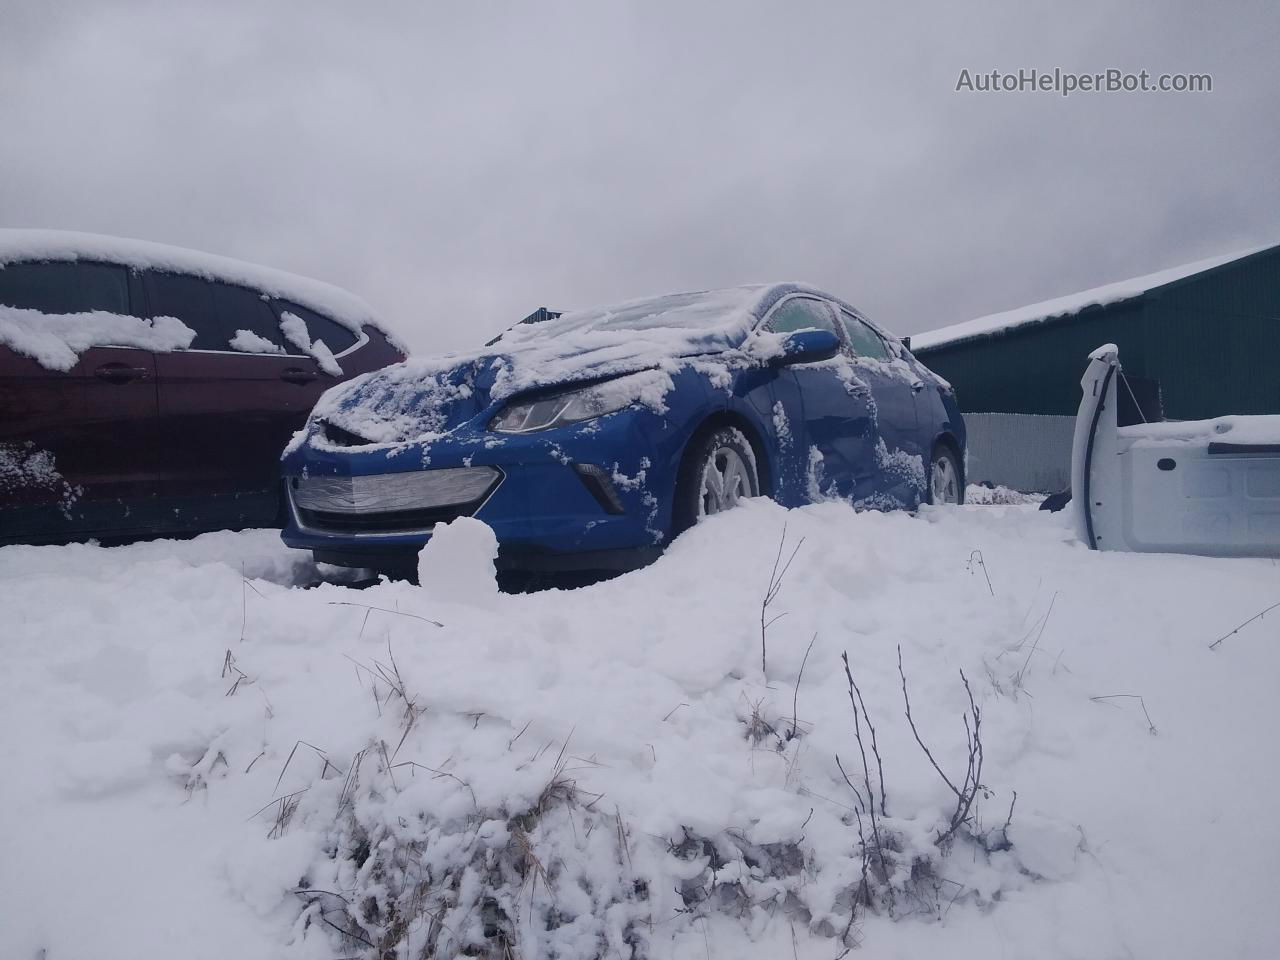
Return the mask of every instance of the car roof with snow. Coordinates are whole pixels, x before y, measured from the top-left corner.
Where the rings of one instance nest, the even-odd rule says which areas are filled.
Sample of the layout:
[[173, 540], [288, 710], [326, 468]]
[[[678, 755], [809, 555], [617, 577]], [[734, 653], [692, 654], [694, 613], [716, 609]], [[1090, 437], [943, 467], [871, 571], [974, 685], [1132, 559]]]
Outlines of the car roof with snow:
[[1140, 297], [1148, 292], [1224, 266], [1273, 248], [1273, 243], [1166, 269], [1138, 277], [1111, 283], [1072, 294], [993, 314], [911, 336], [912, 350], [919, 351], [1002, 335], [1016, 329], [1073, 315], [1087, 307], [1108, 304]]
[[334, 285], [271, 268], [226, 257], [153, 242], [71, 231], [0, 228], [0, 268], [9, 263], [82, 260], [118, 264], [134, 269], [148, 269], [185, 274], [252, 288], [273, 297], [292, 301], [326, 315], [356, 332], [367, 324], [390, 333], [371, 307], [359, 297]]
[[806, 283], [787, 281], [694, 291], [635, 299], [615, 304], [559, 313], [540, 310], [505, 332], [495, 342], [517, 343], [525, 340], [587, 331], [602, 332], [627, 332], [644, 336], [650, 332], [671, 331], [678, 341], [684, 335], [719, 338], [725, 347], [740, 339], [781, 299], [793, 293], [804, 293], [830, 300], [862, 316], [856, 309], [839, 298]]

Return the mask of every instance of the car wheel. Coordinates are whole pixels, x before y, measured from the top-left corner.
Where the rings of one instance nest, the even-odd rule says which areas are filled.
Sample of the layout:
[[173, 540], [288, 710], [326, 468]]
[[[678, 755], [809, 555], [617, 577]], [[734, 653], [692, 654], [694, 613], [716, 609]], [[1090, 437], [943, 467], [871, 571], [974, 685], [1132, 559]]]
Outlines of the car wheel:
[[957, 456], [951, 448], [944, 444], [938, 444], [933, 451], [929, 475], [928, 502], [932, 504], [963, 504], [963, 495], [962, 476]]
[[730, 427], [716, 430], [701, 439], [686, 459], [677, 496], [676, 512], [679, 530], [691, 526], [703, 517], [730, 509], [744, 498], [758, 496], [760, 491], [755, 455], [748, 440], [739, 430]]

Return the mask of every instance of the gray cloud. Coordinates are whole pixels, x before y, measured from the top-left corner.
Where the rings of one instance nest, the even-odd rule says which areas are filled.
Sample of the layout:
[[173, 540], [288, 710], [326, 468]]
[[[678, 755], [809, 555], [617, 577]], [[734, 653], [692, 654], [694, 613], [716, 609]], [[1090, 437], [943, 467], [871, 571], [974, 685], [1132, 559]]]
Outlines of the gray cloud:
[[[90, 230], [177, 243], [292, 269], [352, 288], [389, 315], [420, 351], [471, 346], [540, 304], [569, 308], [671, 290], [771, 279], [806, 279], [843, 295], [898, 332], [912, 332], [1280, 237], [1280, 78], [1274, 55], [1280, 11], [1272, 2], [1237, 2], [1229, 14], [1195, 2], [1152, 5], [898, 5], [889, 11], [840, 3], [239, 4], [9, 2], [0, 15], [0, 223]], [[1080, 72], [1110, 67], [1213, 74], [1211, 94], [956, 94], [958, 72], [1057, 67]]]

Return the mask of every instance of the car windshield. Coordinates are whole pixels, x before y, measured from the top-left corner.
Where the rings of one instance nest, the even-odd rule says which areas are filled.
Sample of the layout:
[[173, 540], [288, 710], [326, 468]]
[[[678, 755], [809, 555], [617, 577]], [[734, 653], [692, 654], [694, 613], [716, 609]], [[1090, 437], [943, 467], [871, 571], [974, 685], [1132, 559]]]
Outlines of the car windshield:
[[634, 300], [616, 305], [566, 313], [558, 318], [515, 328], [521, 336], [556, 336], [579, 331], [643, 331], [654, 330], [709, 331], [717, 328], [736, 327], [748, 322], [763, 288], [746, 286], [719, 290], [694, 292]]

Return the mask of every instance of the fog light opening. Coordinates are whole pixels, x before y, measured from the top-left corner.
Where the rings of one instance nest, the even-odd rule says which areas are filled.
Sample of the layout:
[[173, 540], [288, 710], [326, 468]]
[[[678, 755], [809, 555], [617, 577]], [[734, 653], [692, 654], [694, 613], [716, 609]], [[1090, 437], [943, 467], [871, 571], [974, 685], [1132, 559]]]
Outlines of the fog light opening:
[[625, 510], [608, 473], [598, 465], [578, 463], [573, 465], [573, 469], [587, 489], [607, 513], [613, 515], [623, 514]]

